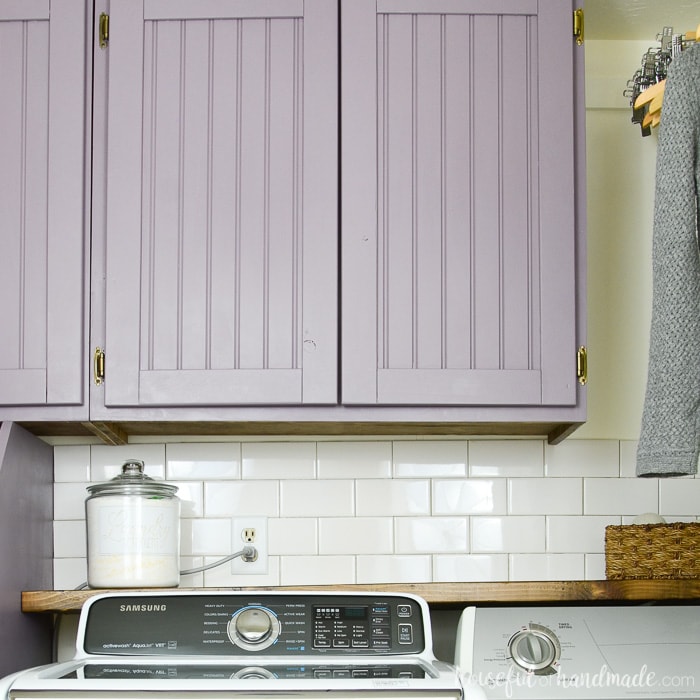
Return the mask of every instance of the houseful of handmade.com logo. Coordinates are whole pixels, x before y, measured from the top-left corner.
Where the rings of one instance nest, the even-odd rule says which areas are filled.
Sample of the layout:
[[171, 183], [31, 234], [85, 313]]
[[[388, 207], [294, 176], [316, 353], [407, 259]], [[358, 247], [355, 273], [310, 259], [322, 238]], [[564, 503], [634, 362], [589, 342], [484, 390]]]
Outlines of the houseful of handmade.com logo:
[[526, 674], [511, 667], [507, 672], [464, 674], [462, 679], [465, 687], [474, 685], [487, 689], [502, 688], [505, 693], [505, 697], [510, 698], [526, 688], [539, 689], [553, 688], [560, 693], [570, 690], [573, 698], [581, 695], [580, 691], [591, 689], [616, 689], [624, 695], [637, 695], [642, 696], [663, 690], [665, 695], [681, 697], [695, 689], [696, 679], [694, 675], [658, 675], [645, 664], [633, 673], [616, 673], [604, 664], [597, 671], [576, 673], [567, 675], [560, 671], [547, 675]]

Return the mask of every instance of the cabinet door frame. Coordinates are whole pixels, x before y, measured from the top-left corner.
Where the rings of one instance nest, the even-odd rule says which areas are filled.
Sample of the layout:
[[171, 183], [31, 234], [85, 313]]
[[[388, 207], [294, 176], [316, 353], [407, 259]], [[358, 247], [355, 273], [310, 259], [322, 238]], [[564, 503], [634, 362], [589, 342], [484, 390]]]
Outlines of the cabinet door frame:
[[[103, 394], [92, 396], [109, 408], [148, 406], [205, 406], [337, 404], [337, 60], [336, 31], [328, 32], [329, 21], [336, 30], [338, 9], [332, 0], [308, 0], [256, 2], [249, 0], [214, 0], [206, 5], [188, 0], [127, 0], [111, 8], [110, 28], [108, 105], [119, 104], [120, 119], [107, 119], [106, 184], [106, 261], [104, 337], [107, 373]], [[142, 368], [140, 337], [144, 331], [139, 316], [141, 288], [137, 262], [141, 259], [142, 198], [141, 167], [141, 118], [143, 103], [141, 91], [132, 88], [142, 83], [143, 49], [143, 24], [146, 19], [200, 19], [213, 12], [216, 18], [275, 17], [304, 16], [304, 64], [314, 67], [303, 76], [304, 108], [303, 247], [300, 266], [301, 317], [296, 320], [299, 330], [297, 366], [289, 369], [155, 369]], [[137, 202], [137, 206], [124, 207], [122, 202]]]
[[377, 184], [372, 175], [380, 170], [377, 116], [378, 93], [377, 16], [381, 13], [422, 13], [428, 4], [419, 0], [359, 0], [342, 5], [343, 54], [341, 58], [342, 82], [342, 227], [343, 303], [342, 326], [342, 402], [353, 405], [575, 406], [579, 400], [575, 368], [577, 329], [577, 288], [583, 289], [578, 268], [575, 163], [576, 136], [572, 79], [574, 75], [574, 38], [560, 27], [571, 26], [571, 4], [555, 0], [481, 3], [467, 0], [439, 0], [429, 4], [429, 13], [485, 14], [504, 13], [537, 14], [539, 39], [536, 60], [538, 76], [540, 130], [538, 156], [539, 191], [545, 194], [538, 203], [540, 227], [539, 273], [540, 331], [535, 352], [539, 359], [531, 369], [417, 369], [411, 366], [384, 370], [379, 343], [379, 259]]
[[[85, 223], [88, 162], [87, 144], [89, 99], [87, 89], [90, 71], [87, 65], [87, 31], [90, 13], [84, 0], [9, 0], [0, 6], [0, 23], [24, 22], [25, 40], [44, 23], [48, 26], [46, 41], [47, 54], [42, 56], [34, 47], [26, 49], [24, 70], [29, 72], [37, 61], [46, 60], [48, 64], [48, 82], [46, 86], [47, 120], [27, 109], [23, 117], [25, 134], [44, 131], [46, 135], [46, 154], [45, 245], [39, 250], [29, 241], [20, 242], [25, 271], [21, 285], [19, 317], [21, 345], [33, 358], [15, 369], [0, 370], [0, 405], [0, 416], [40, 420], [56, 416], [70, 420], [87, 418], [86, 387], [87, 378], [86, 363], [88, 265], [88, 228]], [[23, 302], [43, 292], [44, 297], [28, 317], [22, 318]], [[32, 264], [40, 277], [41, 285], [31, 278]], [[26, 72], [19, 76], [27, 86], [32, 77]], [[35, 215], [30, 206], [31, 202], [25, 199], [26, 212]], [[31, 122], [36, 115], [40, 121]]]

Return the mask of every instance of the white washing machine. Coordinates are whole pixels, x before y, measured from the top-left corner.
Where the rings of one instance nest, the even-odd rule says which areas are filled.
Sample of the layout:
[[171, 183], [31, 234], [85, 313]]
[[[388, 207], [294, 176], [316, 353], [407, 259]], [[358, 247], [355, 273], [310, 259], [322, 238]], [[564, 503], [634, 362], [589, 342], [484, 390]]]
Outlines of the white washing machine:
[[86, 602], [81, 611], [74, 654], [69, 660], [34, 668], [0, 679], [0, 700], [140, 700], [147, 697], [165, 700], [400, 700], [462, 700], [461, 680], [457, 668], [434, 658], [429, 611], [425, 601], [413, 595], [378, 593], [261, 592], [206, 591], [124, 592], [97, 594]]
[[488, 700], [625, 700], [640, 698], [655, 700], [688, 699], [700, 698], [700, 605], [634, 605], [626, 606], [584, 605], [567, 607], [468, 607], [461, 615], [456, 639], [455, 662], [464, 677], [465, 695], [469, 698], [469, 686], [481, 689]]

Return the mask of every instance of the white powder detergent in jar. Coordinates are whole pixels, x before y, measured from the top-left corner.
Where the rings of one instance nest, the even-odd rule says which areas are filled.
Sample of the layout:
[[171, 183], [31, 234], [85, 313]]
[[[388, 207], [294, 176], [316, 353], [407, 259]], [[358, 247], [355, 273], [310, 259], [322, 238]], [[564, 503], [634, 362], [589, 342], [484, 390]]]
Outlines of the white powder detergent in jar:
[[87, 486], [89, 494], [86, 504], [88, 587], [93, 588], [126, 588], [175, 587], [179, 584], [180, 501], [176, 495], [177, 487], [153, 479], [144, 474], [144, 462], [137, 460], [129, 460], [123, 464], [121, 474], [108, 482]]

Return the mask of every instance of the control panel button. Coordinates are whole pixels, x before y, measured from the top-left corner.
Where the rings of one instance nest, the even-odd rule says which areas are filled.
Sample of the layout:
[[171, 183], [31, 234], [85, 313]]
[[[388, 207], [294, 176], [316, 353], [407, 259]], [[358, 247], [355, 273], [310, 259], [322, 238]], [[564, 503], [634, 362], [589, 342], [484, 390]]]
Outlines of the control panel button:
[[372, 648], [377, 649], [381, 649], [386, 650], [390, 649], [390, 639], [378, 639], [374, 638], [372, 641]]
[[400, 623], [398, 626], [398, 640], [400, 644], [411, 644], [413, 641], [413, 626], [409, 623]]

